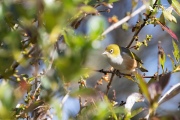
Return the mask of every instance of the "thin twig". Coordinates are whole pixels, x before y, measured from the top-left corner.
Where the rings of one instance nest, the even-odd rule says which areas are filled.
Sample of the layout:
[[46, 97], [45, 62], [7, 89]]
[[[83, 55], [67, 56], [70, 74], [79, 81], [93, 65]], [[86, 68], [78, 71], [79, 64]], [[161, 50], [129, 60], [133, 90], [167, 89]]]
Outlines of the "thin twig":
[[36, 89], [38, 85], [37, 86], [38, 82], [37, 84], [38, 79], [37, 79], [39, 68], [38, 62], [37, 61], [34, 65], [34, 71], [33, 75], [35, 79], [35, 83], [34, 84]]
[[157, 81], [159, 81], [159, 75], [160, 65], [161, 53], [160, 51], [161, 47], [161, 41], [158, 41], [158, 60], [157, 73]]
[[[149, 19], [153, 12], [154, 11], [150, 11], [150, 13], [146, 16], [146, 20], [145, 18], [144, 21], [141, 25], [139, 29], [134, 33], [133, 37], [130, 42], [126, 48], [130, 48], [130, 47], [136, 38], [136, 37], [144, 26], [146, 25], [146, 23]], [[154, 9], [156, 7], [158, 0], [156, 0], [154, 3], [152, 8]]]
[[87, 105], [88, 101], [86, 99], [84, 103], [82, 103], [82, 100], [80, 95], [79, 97], [79, 101], [80, 109], [76, 117], [76, 118], [80, 115], [83, 108], [87, 107]]
[[79, 113], [81, 113], [81, 111], [83, 107], [82, 108], [82, 103], [81, 96], [79, 96], [79, 102], [80, 108]]
[[40, 82], [34, 92], [33, 96], [35, 96], [37, 92], [41, 85], [41, 84]]
[[116, 92], [117, 91], [113, 90], [113, 99], [115, 102], [116, 98]]
[[141, 76], [144, 78], [157, 78], [157, 76]]
[[114, 69], [109, 82], [107, 86], [107, 88], [106, 95], [107, 95], [110, 88], [111, 84], [113, 80], [113, 78], [115, 74], [116, 69]]
[[102, 36], [105, 35], [118, 27], [127, 21], [131, 18], [138, 14], [145, 9], [146, 9], [146, 5], [142, 5], [141, 7], [132, 13], [132, 14], [125, 17], [116, 23], [112, 25], [102, 33]]
[[109, 73], [113, 73], [120, 77], [121, 75], [132, 76], [132, 74], [130, 74], [120, 73], [117, 69], [116, 71], [106, 70], [100, 69], [102, 70], [97, 70], [95, 71], [100, 72], [105, 74]]
[[114, 72], [110, 70], [106, 70], [100, 69], [102, 70], [95, 70], [95, 71], [106, 74], [108, 73], [112, 73]]

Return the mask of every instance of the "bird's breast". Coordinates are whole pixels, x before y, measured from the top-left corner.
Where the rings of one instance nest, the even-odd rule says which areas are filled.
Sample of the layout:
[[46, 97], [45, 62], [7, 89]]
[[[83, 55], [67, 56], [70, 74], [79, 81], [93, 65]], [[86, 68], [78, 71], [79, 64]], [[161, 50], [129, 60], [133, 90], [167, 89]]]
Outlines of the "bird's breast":
[[115, 69], [119, 70], [121, 73], [128, 73], [126, 74], [131, 73], [136, 70], [135, 69], [134, 67], [131, 67], [133, 63], [129, 63], [128, 61], [123, 59], [122, 56], [120, 56], [110, 59], [108, 59], [109, 64]]
[[121, 70], [119, 69], [124, 69], [124, 65], [122, 64], [123, 62], [123, 58], [120, 56], [112, 58], [110, 58], [108, 60], [109, 64], [116, 69]]

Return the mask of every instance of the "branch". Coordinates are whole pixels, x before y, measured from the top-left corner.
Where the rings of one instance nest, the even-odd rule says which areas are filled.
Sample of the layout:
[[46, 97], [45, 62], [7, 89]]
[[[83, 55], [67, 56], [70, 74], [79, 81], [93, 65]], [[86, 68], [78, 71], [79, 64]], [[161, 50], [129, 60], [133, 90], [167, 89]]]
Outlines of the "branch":
[[116, 71], [106, 70], [100, 69], [102, 70], [97, 70], [95, 71], [100, 72], [105, 74], [109, 73], [113, 73], [120, 77], [122, 76], [120, 75], [132, 76], [132, 74], [128, 74], [122, 73], [117, 70]]
[[36, 95], [36, 94], [41, 86], [41, 83], [39, 83], [34, 92], [33, 97], [37, 96]]
[[[144, 26], [145, 26], [146, 23], [150, 17], [153, 11], [149, 11], [151, 12], [146, 16], [146, 20], [145, 18], [144, 21], [141, 25], [139, 29], [134, 33], [133, 37], [130, 42], [126, 48], [130, 48], [131, 44], [133, 43], [136, 38], [136, 37]], [[155, 8], [158, 1], [159, 0], [156, 0], [154, 3], [152, 8], [154, 9]]]
[[115, 76], [116, 69], [114, 69], [111, 76], [110, 80], [107, 86], [107, 88], [106, 95], [107, 95], [110, 88], [111, 84], [113, 80], [114, 74]]
[[95, 71], [106, 74], [108, 73], [112, 73], [114, 72], [110, 70], [106, 70], [100, 69], [102, 70], [95, 70]]
[[[117, 75], [118, 77], [127, 76], [135, 77], [135, 76], [131, 74], [127, 74], [121, 73], [118, 71], [105, 70], [101, 69], [102, 70], [96, 70], [96, 71], [104, 74], [111, 73]], [[157, 76], [156, 75], [150, 76], [148, 76], [142, 75], [143, 78], [157, 78]]]
[[138, 14], [146, 8], [146, 5], [142, 5], [140, 8], [135, 11], [130, 15], [125, 17], [116, 23], [112, 25], [102, 33], [102, 36], [105, 35], [115, 29], [119, 26], [127, 21], [131, 18]]
[[86, 99], [84, 103], [82, 103], [82, 100], [80, 95], [79, 98], [80, 109], [76, 117], [78, 117], [78, 115], [80, 115], [83, 108], [87, 107], [87, 105], [88, 101]]

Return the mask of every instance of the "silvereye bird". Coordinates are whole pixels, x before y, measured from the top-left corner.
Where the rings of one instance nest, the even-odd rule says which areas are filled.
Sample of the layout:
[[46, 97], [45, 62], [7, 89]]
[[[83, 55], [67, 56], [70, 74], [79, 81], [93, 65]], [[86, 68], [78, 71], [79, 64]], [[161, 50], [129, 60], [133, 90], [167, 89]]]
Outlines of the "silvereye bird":
[[[106, 55], [107, 58], [109, 63], [114, 69], [119, 70], [119, 72], [126, 74], [130, 74], [134, 72], [135, 72], [135, 71], [138, 66], [138, 62], [135, 58], [133, 53], [126, 49], [127, 48], [119, 47], [118, 45], [114, 44], [111, 44], [107, 46], [104, 53], [102, 54]], [[147, 72], [146, 68], [145, 70], [144, 68], [144, 72]]]

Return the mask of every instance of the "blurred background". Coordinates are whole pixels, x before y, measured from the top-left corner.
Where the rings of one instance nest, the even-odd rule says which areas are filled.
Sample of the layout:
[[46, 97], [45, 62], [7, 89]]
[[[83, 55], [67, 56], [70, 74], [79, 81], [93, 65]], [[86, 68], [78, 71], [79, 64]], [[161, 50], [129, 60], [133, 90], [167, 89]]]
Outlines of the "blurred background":
[[[10, 111], [13, 106], [17, 118], [28, 118], [27, 116], [34, 116], [34, 118], [60, 119], [67, 120], [76, 117], [80, 110], [80, 96], [83, 103], [87, 101], [92, 103], [103, 99], [108, 83], [104, 80], [102, 85], [98, 85], [95, 89], [98, 79], [99, 81], [104, 74], [94, 71], [99, 69], [109, 70], [110, 66], [102, 54], [107, 45], [114, 43], [126, 48], [135, 33], [131, 31], [138, 21], [143, 21], [144, 15], [148, 10], [144, 10], [124, 24], [126, 30], [120, 26], [103, 37], [98, 36], [112, 24], [108, 20], [115, 15], [119, 21], [129, 14], [133, 12], [143, 5], [143, 2], [149, 4], [154, 1], [134, 0], [121, 0], [111, 3], [113, 7], [108, 8], [104, 3], [98, 5], [96, 9], [104, 12], [98, 12], [102, 15], [97, 15], [93, 8], [81, 8], [85, 3], [90, 6], [102, 1], [92, 1], [88, 2], [79, 0], [78, 1], [54, 0], [31, 0], [27, 1], [23, 0], [7, 0], [5, 1], [0, 1], [0, 38], [1, 36], [0, 61], [1, 66], [0, 71], [1, 84], [0, 87], [0, 111], [4, 111], [0, 115], [0, 119], [8, 117]], [[158, 60], [158, 41], [161, 41], [161, 45], [164, 50], [165, 54], [173, 56], [173, 50], [172, 37], [158, 25], [149, 24], [145, 26], [138, 35], [140, 42], [146, 39], [146, 35], [152, 35], [152, 39], [148, 42], [148, 46], [142, 45], [139, 50], [131, 49], [143, 62], [145, 67], [149, 72], [144, 74], [151, 77], [157, 72]], [[139, 92], [139, 88], [136, 83], [123, 77], [121, 78], [115, 76], [111, 85], [108, 96], [109, 100], [114, 99], [113, 90], [116, 94], [115, 100], [119, 103], [126, 100], [132, 93]], [[158, 115], [176, 114], [178, 117], [179, 108], [178, 110], [180, 96], [178, 95], [161, 105], [158, 109]], [[179, 16], [173, 10], [172, 14], [177, 18], [177, 23], [167, 22], [166, 24], [180, 39], [180, 30], [179, 26], [180, 22]], [[180, 82], [180, 73], [172, 73], [169, 83], [163, 91], [162, 95], [168, 91], [172, 86]], [[85, 91], [84, 93], [79, 92], [81, 79], [85, 79], [86, 85], [90, 92]], [[173, 70], [171, 60], [166, 56], [165, 68], [168, 72]], [[161, 3], [166, 9], [170, 6], [167, 1], [161, 1]], [[163, 10], [158, 9], [155, 17], [159, 18]], [[37, 108], [36, 103], [44, 109]], [[74, 21], [77, 22], [75, 26], [71, 25]], [[85, 10], [85, 15], [79, 11]], [[132, 9], [132, 3], [136, 4]], [[87, 72], [89, 77], [85, 77]], [[147, 83], [150, 79], [146, 78]], [[43, 102], [41, 101], [46, 101], [48, 105]], [[101, 107], [106, 105], [102, 103]], [[161, 68], [159, 73], [162, 73]], [[176, 43], [180, 46], [179, 42]]]

